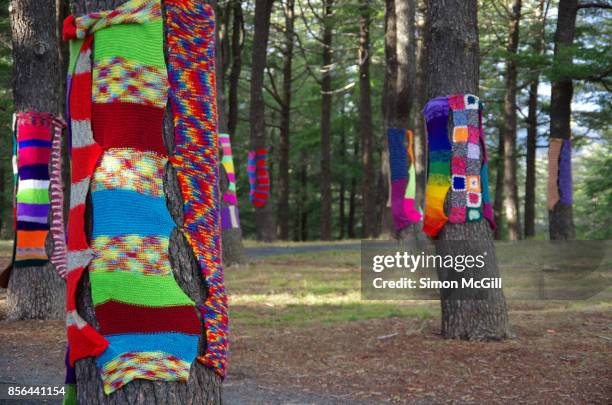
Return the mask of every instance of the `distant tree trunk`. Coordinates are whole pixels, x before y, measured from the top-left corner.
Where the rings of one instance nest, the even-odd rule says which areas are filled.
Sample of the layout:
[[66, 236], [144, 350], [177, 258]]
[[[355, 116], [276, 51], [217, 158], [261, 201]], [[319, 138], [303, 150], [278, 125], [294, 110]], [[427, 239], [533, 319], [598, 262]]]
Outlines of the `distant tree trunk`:
[[425, 198], [427, 150], [425, 123], [421, 112], [427, 101], [426, 97], [427, 61], [426, 35], [428, 35], [428, 13], [427, 9], [429, 0], [418, 0], [418, 17], [416, 47], [415, 97], [416, 109], [414, 116], [414, 139], [416, 164], [415, 165], [417, 181], [416, 194], [416, 202], [419, 207], [423, 207]]
[[[468, 93], [477, 94], [479, 77], [479, 43], [477, 27], [477, 0], [449, 0], [445, 2], [431, 2], [429, 11], [430, 15], [430, 33], [428, 37], [428, 69], [427, 94], [429, 98], [457, 93]], [[508, 336], [507, 310], [503, 292], [499, 289], [481, 290], [478, 297], [467, 299], [459, 299], [449, 298], [455, 291], [451, 289], [441, 289], [442, 322], [442, 335], [447, 338], [460, 338], [474, 340], [493, 340], [502, 339]], [[491, 232], [487, 221], [483, 220], [478, 222], [459, 224], [447, 223], [436, 241], [436, 249], [438, 254], [482, 255], [486, 251], [485, 267], [476, 271], [465, 270], [463, 276], [479, 279], [486, 277], [499, 277]], [[441, 280], [455, 279], [458, 273], [451, 269], [447, 271], [439, 269], [438, 274]]]
[[517, 119], [516, 115], [517, 73], [516, 58], [519, 41], [519, 27], [521, 15], [521, 0], [514, 0], [509, 21], [509, 34], [507, 49], [505, 79], [506, 90], [504, 100], [504, 135], [503, 139], [504, 145], [504, 204], [509, 240], [518, 240], [521, 236], [517, 179]]
[[[346, 214], [345, 210], [346, 204], [346, 180], [347, 182], [346, 169], [347, 161], [346, 157], [347, 153], [346, 148], [346, 129], [345, 131], [344, 120], [341, 125], [339, 152], [340, 162], [342, 169], [340, 177], [339, 204], [339, 239], [344, 239], [346, 235]], [[344, 102], [342, 103], [340, 112], [341, 116], [344, 114]]]
[[303, 156], [300, 166], [299, 176], [300, 186], [300, 191], [298, 201], [298, 206], [299, 216], [297, 216], [299, 234], [297, 240], [308, 241], [308, 169], [308, 160]]
[[[538, 100], [539, 72], [534, 73], [529, 86], [528, 112], [527, 123], [527, 140], [526, 163], [525, 199], [524, 208], [524, 232], [526, 238], [535, 236], [535, 196], [536, 174], [536, 154], [538, 123]], [[539, 24], [533, 49], [535, 54], [540, 55], [543, 47], [545, 22], [544, 9], [546, 0], [540, 0], [535, 17]]]
[[232, 24], [231, 53], [231, 67], [229, 76], [228, 93], [228, 131], [232, 136], [236, 134], [238, 119], [238, 84], [241, 72], [242, 64], [241, 53], [244, 41], [244, 26], [242, 9], [240, 0], [231, 0], [233, 17]]
[[[349, 206], [348, 221], [347, 234], [349, 239], [353, 239], [357, 237], [356, 230], [356, 226], [357, 198], [357, 179], [355, 175], [351, 174], [350, 186], [349, 195]], [[359, 144], [358, 140], [354, 140], [353, 160], [358, 161], [360, 153], [359, 150]]]
[[395, 126], [396, 117], [398, 109], [397, 102], [398, 71], [397, 48], [397, 20], [395, 0], [385, 0], [385, 44], [384, 48], [385, 52], [385, 65], [384, 90], [381, 104], [383, 119], [383, 128], [382, 141], [383, 147], [381, 155], [381, 173], [383, 180], [379, 192], [380, 196], [384, 198], [384, 203], [381, 209], [382, 233], [392, 237], [395, 235], [390, 204], [390, 177], [389, 156], [387, 134], [387, 129]]
[[321, 109], [321, 142], [320, 147], [321, 161], [320, 184], [321, 201], [320, 212], [320, 236], [321, 240], [331, 240], [332, 235], [331, 231], [332, 223], [332, 198], [331, 183], [332, 179], [331, 160], [331, 125], [332, 103], [332, 75], [331, 77], [333, 50], [332, 46], [333, 36], [333, 10], [334, 0], [324, 0], [322, 47], [322, 65], [321, 92], [322, 96]]
[[[571, 103], [573, 95], [573, 83], [571, 77], [563, 76], [555, 78], [552, 82], [550, 114], [550, 139], [571, 139]], [[578, 0], [559, 0], [557, 25], [554, 40], [554, 67], [561, 67], [565, 69], [573, 63], [571, 54], [568, 53], [568, 48], [573, 45], [578, 5]], [[575, 229], [573, 221], [573, 209], [571, 204], [565, 204], [557, 203], [549, 213], [549, 231], [551, 240], [570, 240], [575, 238]]]
[[[217, 18], [218, 22], [223, 21], [222, 26], [217, 30], [216, 63], [217, 102], [218, 126], [219, 133], [228, 133], [233, 141], [233, 133], [229, 132], [228, 121], [225, 111], [226, 100], [225, 93], [225, 77], [230, 64], [229, 39], [229, 31], [232, 9], [228, 3], [224, 10], [225, 12], [223, 19]], [[230, 228], [222, 230], [222, 255], [224, 265], [240, 264], [246, 261], [242, 239], [242, 231], [239, 226], [238, 228]], [[224, 167], [220, 164], [220, 196], [226, 191], [229, 185]], [[226, 208], [229, 204], [222, 200], [221, 203], [222, 208]]]
[[[60, 76], [60, 64], [56, 33], [56, 6], [54, 2], [42, 2], [34, 0], [10, 0], [9, 7], [12, 41], [13, 67], [13, 96], [15, 112], [33, 111], [51, 113], [56, 115], [60, 113], [60, 94], [57, 82]], [[12, 319], [61, 319], [64, 313], [65, 285], [54, 269], [50, 262], [43, 266], [14, 268], [11, 273], [7, 293], [7, 318]], [[52, 247], [52, 240], [50, 232], [45, 243], [48, 256]]]
[[[268, 38], [273, 0], [255, 0], [254, 39], [252, 52], [250, 98], [250, 132], [251, 149], [255, 150], [267, 147], [266, 140], [265, 111], [265, 104], [263, 96], [264, 72], [266, 67]], [[256, 236], [258, 240], [270, 242], [276, 238], [276, 232], [273, 211], [271, 207], [272, 203], [269, 199], [264, 207], [255, 207]]]
[[[79, 404], [103, 405], [126, 404], [173, 404], [177, 403], [194, 404], [221, 404], [221, 379], [213, 370], [204, 366], [199, 361], [194, 360], [188, 382], [163, 382], [138, 379], [132, 381], [111, 395], [104, 394], [95, 359], [91, 357], [76, 361], [77, 391], [77, 400]], [[206, 295], [206, 287], [196, 260], [187, 241], [180, 231], [174, 230], [170, 237], [169, 250], [170, 260], [177, 283], [194, 302], [204, 302]], [[169, 211], [177, 223], [182, 223], [183, 201], [174, 169], [169, 169], [164, 175], [164, 188], [167, 197]], [[88, 273], [84, 272], [77, 293], [77, 310], [87, 322], [98, 329], [92, 298]], [[95, 11], [113, 9], [126, 2], [126, 0], [72, 0], [73, 11], [78, 16]], [[164, 118], [164, 144], [174, 146], [174, 131], [171, 111], [167, 109]], [[200, 354], [205, 349], [206, 335], [201, 335]], [[91, 226], [91, 217], [85, 218]]]
[[294, 0], [286, 0], [284, 5], [285, 23], [285, 43], [283, 53], [283, 75], [282, 96], [280, 130], [280, 143], [279, 147], [280, 151], [279, 170], [278, 204], [279, 236], [280, 240], [285, 240], [289, 239], [289, 220], [290, 216], [289, 207], [290, 181], [290, 158], [289, 160], [290, 140], [291, 103], [292, 89], [292, 68], [294, 41], [294, 22], [295, 18], [294, 9]]
[[494, 232], [495, 238], [497, 240], [503, 239], [504, 233], [504, 217], [503, 212], [504, 190], [504, 151], [503, 128], [500, 128], [499, 130], [496, 171], [496, 179], [494, 203], [494, 216], [497, 226]]
[[371, 13], [369, 0], [362, 0], [360, 8], [361, 13], [360, 18], [359, 49], [359, 75], [360, 97], [359, 105], [360, 123], [360, 130], [362, 149], [362, 169], [363, 173], [362, 182], [362, 234], [365, 239], [375, 235], [376, 221], [376, 195], [374, 161], [373, 163], [374, 141], [372, 122], [371, 91], [370, 74], [370, 31]]

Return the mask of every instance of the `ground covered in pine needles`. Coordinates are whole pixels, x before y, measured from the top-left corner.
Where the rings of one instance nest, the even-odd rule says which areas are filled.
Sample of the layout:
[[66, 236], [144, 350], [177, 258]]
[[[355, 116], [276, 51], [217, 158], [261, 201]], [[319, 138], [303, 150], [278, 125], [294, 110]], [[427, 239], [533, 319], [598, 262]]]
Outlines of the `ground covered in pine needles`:
[[[438, 302], [432, 301], [361, 301], [359, 290], [359, 252], [345, 250], [254, 258], [249, 265], [226, 269], [232, 327], [230, 371], [226, 386], [230, 404], [269, 403], [441, 403], [609, 403], [612, 396], [612, 302], [609, 292], [584, 301], [509, 301], [510, 319], [517, 339], [490, 343], [446, 340], [440, 337]], [[22, 384], [49, 384], [61, 380], [63, 372], [64, 331], [62, 321], [5, 321], [5, 292], [0, 291], [0, 382], [18, 382]], [[268, 399], [257, 403], [257, 390], [266, 390]], [[293, 399], [274, 402], [274, 391]], [[233, 389], [241, 392], [241, 399], [228, 394]], [[8, 258], [5, 254], [0, 260], [1, 268]]]

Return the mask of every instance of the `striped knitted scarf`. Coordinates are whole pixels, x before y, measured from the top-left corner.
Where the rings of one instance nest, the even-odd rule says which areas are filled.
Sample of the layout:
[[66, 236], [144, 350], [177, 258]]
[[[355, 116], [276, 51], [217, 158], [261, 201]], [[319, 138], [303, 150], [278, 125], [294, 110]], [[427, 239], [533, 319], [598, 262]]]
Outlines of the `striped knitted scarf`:
[[183, 231], [193, 249], [208, 286], [207, 297], [201, 306], [206, 332], [206, 353], [198, 358], [203, 364], [213, 368], [223, 377], [226, 373], [228, 317], [221, 261], [218, 182], [219, 178], [219, 160], [218, 155], [215, 68], [215, 22], [213, 7], [197, 0], [166, 0], [165, 5], [167, 34], [171, 109], [172, 107], [175, 130], [175, 148], [170, 160], [176, 170], [184, 201], [184, 218]]
[[238, 228], [240, 227], [237, 203], [236, 188], [236, 179], [231, 146], [231, 142], [229, 134], [223, 134], [219, 133], [218, 137], [222, 155], [221, 164], [223, 167], [227, 176], [228, 186], [223, 196], [224, 205], [221, 209], [221, 226], [223, 230], [227, 229]]
[[253, 206], [261, 208], [265, 206], [270, 193], [270, 180], [266, 162], [267, 158], [267, 148], [261, 148], [257, 150], [248, 152], [248, 157], [247, 172], [249, 180], [250, 190], [250, 199]]

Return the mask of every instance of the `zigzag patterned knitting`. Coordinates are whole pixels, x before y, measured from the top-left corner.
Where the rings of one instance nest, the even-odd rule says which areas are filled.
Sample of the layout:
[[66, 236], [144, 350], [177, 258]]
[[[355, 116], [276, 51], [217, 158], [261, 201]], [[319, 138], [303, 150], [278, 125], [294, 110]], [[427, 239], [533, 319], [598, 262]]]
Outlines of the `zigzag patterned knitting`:
[[226, 371], [228, 318], [221, 260], [218, 180], [219, 180], [217, 130], [215, 67], [215, 23], [213, 6], [194, 0], [167, 0], [165, 4], [169, 62], [170, 100], [174, 118], [175, 134], [175, 150], [170, 159], [175, 168], [184, 199], [184, 233], [193, 249], [206, 281], [208, 292], [206, 300], [200, 307], [203, 315], [206, 332], [206, 354], [197, 358], [204, 364], [215, 369], [223, 377]]
[[62, 171], [61, 141], [62, 137], [62, 131], [66, 124], [62, 119], [56, 118], [54, 121], [54, 132], [52, 142], [50, 161], [50, 169], [51, 173], [50, 180], [51, 206], [51, 224], [50, 229], [53, 239], [53, 245], [52, 254], [50, 259], [61, 278], [65, 278], [67, 271], [67, 252], [65, 228], [64, 213], [64, 201]]

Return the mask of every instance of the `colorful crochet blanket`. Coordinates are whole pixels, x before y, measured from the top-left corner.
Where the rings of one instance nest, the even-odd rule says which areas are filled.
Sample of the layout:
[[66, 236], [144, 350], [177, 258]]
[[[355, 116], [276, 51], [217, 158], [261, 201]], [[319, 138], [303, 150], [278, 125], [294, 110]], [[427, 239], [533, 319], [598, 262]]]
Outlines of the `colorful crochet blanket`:
[[[439, 97], [430, 101], [423, 111], [427, 124], [429, 148], [429, 166], [426, 196], [425, 220], [423, 229], [431, 238], [436, 237], [448, 221], [454, 224], [480, 221], [484, 216], [494, 230], [495, 225], [489, 193], [488, 174], [488, 162], [484, 134], [482, 128], [482, 104], [477, 96], [469, 94], [457, 94], [446, 97]], [[451, 191], [449, 202], [450, 211], [447, 217], [444, 206], [449, 187]], [[448, 118], [452, 110], [451, 128], [452, 142], [448, 139]]]
[[168, 68], [170, 87], [170, 98], [175, 130], [175, 150], [170, 160], [176, 170], [184, 201], [184, 223], [182, 228], [194, 252], [206, 281], [208, 295], [201, 306], [206, 332], [206, 354], [197, 358], [204, 364], [213, 368], [222, 376], [226, 374], [228, 320], [227, 315], [227, 299], [225, 293], [221, 260], [220, 224], [218, 187], [219, 165], [217, 131], [215, 67], [215, 22], [213, 6], [195, 0], [166, 0], [165, 5], [168, 52]]
[[[418, 223], [421, 219], [421, 213], [415, 208], [416, 182], [415, 162], [412, 147], [412, 131], [400, 128], [388, 128], [387, 135], [389, 150], [389, 159], [391, 178], [391, 205], [392, 215], [396, 230], [399, 231], [414, 223]], [[408, 142], [408, 148], [406, 148], [405, 140]]]

